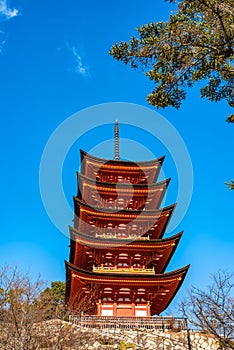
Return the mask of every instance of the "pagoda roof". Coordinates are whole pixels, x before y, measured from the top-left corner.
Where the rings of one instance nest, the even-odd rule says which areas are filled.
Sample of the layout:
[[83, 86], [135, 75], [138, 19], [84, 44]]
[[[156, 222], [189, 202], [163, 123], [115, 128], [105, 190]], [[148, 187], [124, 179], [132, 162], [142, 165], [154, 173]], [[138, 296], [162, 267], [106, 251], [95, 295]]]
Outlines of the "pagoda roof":
[[[82, 199], [86, 202], [91, 205], [96, 205], [99, 197], [106, 198], [106, 205], [110, 205], [107, 198], [111, 198], [114, 196], [115, 199], [122, 198], [123, 202], [125, 197], [125, 205], [126, 207], [130, 206], [131, 208], [133, 202], [137, 197], [138, 209], [144, 207], [145, 209], [150, 208], [159, 208], [163, 199], [166, 190], [170, 181], [170, 179], [165, 180], [157, 183], [143, 184], [137, 184], [106, 182], [97, 181], [77, 172], [78, 190], [77, 196]], [[142, 202], [141, 202], [139, 198], [142, 198]], [[118, 202], [114, 204], [118, 206]]]
[[190, 265], [188, 265], [180, 269], [165, 273], [161, 274], [152, 274], [148, 275], [133, 273], [125, 274], [119, 273], [115, 273], [111, 275], [109, 273], [101, 272], [95, 272], [79, 268], [73, 264], [72, 264], [65, 260], [66, 266], [71, 270], [75, 272], [81, 281], [86, 281], [95, 283], [107, 284], [111, 283], [117, 285], [120, 283], [129, 284], [131, 285], [138, 284], [141, 282], [145, 285], [151, 285], [171, 282], [175, 279], [181, 280], [182, 276], [186, 273]]
[[155, 290], [155, 296], [152, 301], [152, 312], [155, 314], [160, 314], [167, 307], [174, 297], [185, 277], [187, 272], [190, 265], [188, 265], [180, 269], [174, 271], [161, 274], [149, 275], [140, 274], [134, 273], [124, 274], [118, 273], [110, 274], [102, 272], [98, 273], [82, 269], [66, 261], [65, 261], [67, 272], [67, 276], [71, 284], [71, 279], [75, 278], [78, 284], [82, 285], [85, 283], [91, 283], [110, 286], [115, 287], [121, 286], [122, 287], [136, 287], [140, 285], [144, 288], [150, 288], [151, 290]]
[[169, 246], [174, 246], [175, 248], [179, 241], [183, 233], [183, 230], [177, 234], [170, 237], [165, 238], [161, 239], [139, 240], [115, 238], [108, 238], [96, 237], [79, 232], [78, 230], [70, 226], [69, 225], [70, 235], [71, 239], [75, 241], [80, 243], [81, 245], [85, 245], [89, 247], [98, 249], [99, 248], [105, 248], [109, 250], [115, 249], [121, 246], [121, 250], [129, 250], [129, 248], [138, 250], [140, 249], [149, 250], [151, 251], [157, 248], [161, 248]]
[[140, 165], [142, 167], [148, 167], [146, 168], [152, 167], [159, 163], [162, 164], [165, 157], [165, 156], [160, 157], [152, 160], [144, 161], [138, 161], [118, 160], [111, 160], [94, 156], [88, 153], [83, 150], [80, 150], [81, 157], [81, 161], [82, 163], [85, 158], [95, 162], [93, 163], [98, 163], [103, 164], [107, 163], [111, 165], [113, 165], [117, 167], [124, 166], [136, 166], [136, 164]]
[[171, 205], [160, 209], [144, 210], [132, 210], [105, 208], [93, 207], [85, 203], [78, 198], [74, 197], [75, 210], [75, 214], [80, 217], [81, 226], [83, 221], [81, 215], [82, 215], [81, 211], [85, 213], [89, 218], [95, 218], [101, 221], [108, 221], [113, 223], [129, 224], [131, 227], [131, 223], [135, 225], [141, 223], [143, 226], [147, 224], [148, 228], [145, 227], [146, 230], [145, 233], [150, 230], [150, 236], [153, 238], [161, 238], [164, 233], [171, 216], [176, 204]]
[[[171, 179], [172, 178], [168, 178], [168, 179], [158, 182], [143, 184], [124, 183], [118, 182], [118, 190], [125, 190], [130, 188], [128, 187], [132, 187], [137, 190], [148, 191], [155, 191], [155, 189], [159, 189], [163, 187], [167, 187]], [[108, 182], [98, 181], [95, 180], [90, 178], [79, 172], [77, 172], [77, 178], [78, 182], [82, 181], [95, 186], [96, 187], [100, 186], [101, 187], [107, 187], [116, 189], [116, 183], [112, 182]]]
[[71, 246], [73, 246], [72, 253], [70, 257], [70, 262], [74, 263], [74, 259], [77, 266], [83, 267], [87, 266], [89, 259], [89, 255], [87, 255], [90, 251], [90, 249], [95, 249], [95, 252], [113, 252], [113, 254], [118, 253], [121, 249], [121, 252], [129, 253], [130, 252], [135, 254], [138, 253], [153, 255], [152, 262], [158, 274], [164, 272], [170, 260], [174, 253], [182, 235], [183, 231], [175, 235], [168, 238], [151, 240], [135, 240], [115, 238], [116, 239], [94, 237], [82, 233], [72, 227], [69, 227], [71, 240]]
[[160, 213], [164, 213], [168, 211], [172, 211], [175, 208], [176, 204], [173, 204], [169, 206], [160, 209], [140, 210], [130, 210], [126, 209], [126, 210], [119, 209], [119, 210], [111, 208], [104, 208], [92, 206], [89, 205], [77, 197], [73, 197], [73, 198], [75, 202], [78, 206], [82, 206], [86, 209], [88, 209], [85, 211], [96, 216], [100, 216], [100, 217], [108, 215], [108, 217], [114, 216], [121, 217], [123, 221], [124, 220], [124, 216], [128, 216], [128, 217], [133, 219], [137, 217], [138, 217], [141, 213], [144, 218], [153, 218], [159, 214], [160, 216]]
[[[142, 182], [146, 182], [150, 183], [155, 182], [160, 171], [165, 156], [153, 160], [147, 161], [141, 161], [137, 162], [122, 160], [112, 160], [101, 158], [96, 157], [89, 154], [81, 149], [81, 172], [89, 177], [96, 179], [100, 174], [103, 180], [103, 173], [107, 176], [123, 176], [132, 178], [132, 181]], [[116, 179], [112, 182], [118, 182]]]

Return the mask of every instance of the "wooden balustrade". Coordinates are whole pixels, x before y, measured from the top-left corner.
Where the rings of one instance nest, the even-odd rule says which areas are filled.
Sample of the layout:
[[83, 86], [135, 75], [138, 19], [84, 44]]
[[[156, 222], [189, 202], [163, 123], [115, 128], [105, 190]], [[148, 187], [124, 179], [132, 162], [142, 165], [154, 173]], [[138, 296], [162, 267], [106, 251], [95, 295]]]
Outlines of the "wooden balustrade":
[[153, 268], [142, 268], [126, 267], [126, 268], [114, 266], [99, 266], [97, 267], [93, 266], [93, 272], [102, 272], [113, 273], [117, 273], [140, 274], [151, 274], [149, 275], [155, 274], [155, 270], [153, 266]]
[[111, 238], [113, 235], [113, 238], [121, 238], [132, 239], [130, 238], [136, 239], [140, 239], [145, 240], [150, 238], [141, 236], [146, 233], [152, 226], [153, 225], [149, 225], [146, 227], [142, 227], [140, 226], [136, 228], [131, 226], [132, 225], [126, 225], [126, 227], [112, 226], [114, 227], [104, 227], [100, 225], [96, 225], [96, 228], [92, 229], [89, 233], [95, 233], [96, 235], [100, 235], [99, 237], [107, 238]]
[[172, 330], [176, 331], [187, 330], [187, 321], [185, 318], [163, 317], [158, 316], [142, 317], [127, 317], [105, 316], [87, 316], [69, 315], [69, 321], [73, 323], [81, 326], [85, 328], [118, 329], [152, 329], [165, 331], [168, 330]]
[[[105, 233], [95, 232], [95, 237], [98, 238], [116, 239], [124, 239], [131, 240], [129, 239], [138, 240], [149, 240], [149, 236], [147, 236], [131, 235], [121, 236], [117, 234], [119, 233], [111, 233], [103, 232]], [[94, 229], [92, 232], [93, 233]]]

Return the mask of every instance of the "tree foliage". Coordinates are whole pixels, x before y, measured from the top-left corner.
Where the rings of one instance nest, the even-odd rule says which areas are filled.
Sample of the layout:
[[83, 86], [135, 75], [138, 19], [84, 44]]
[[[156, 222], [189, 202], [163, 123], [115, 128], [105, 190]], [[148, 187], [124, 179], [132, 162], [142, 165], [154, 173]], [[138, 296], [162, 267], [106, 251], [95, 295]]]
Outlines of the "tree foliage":
[[[170, 2], [178, 3], [178, 9], [176, 13], [171, 15], [167, 22], [150, 23], [137, 28], [138, 36], [134, 36], [127, 42], [115, 43], [109, 53], [116, 59], [122, 61], [126, 64], [130, 64], [132, 68], [142, 68], [147, 76], [155, 83], [155, 88], [147, 97], [148, 102], [157, 107], [163, 107], [172, 106], [178, 109], [186, 95], [186, 89], [201, 81], [202, 85], [200, 92], [202, 97], [214, 101], [226, 100], [230, 106], [234, 108], [234, 69], [233, 65], [234, 55], [234, 13], [233, 0], [184, 0], [180, 1], [170, 0]], [[234, 122], [233, 114], [226, 121]]]
[[212, 283], [206, 290], [202, 290], [196, 287], [192, 287], [187, 298], [182, 302], [180, 307], [184, 316], [187, 317], [191, 325], [205, 333], [212, 334], [216, 338], [220, 345], [220, 349], [234, 349], [234, 296], [233, 298], [234, 285], [231, 274], [224, 272], [219, 272], [213, 276]]
[[229, 186], [230, 190], [234, 190], [234, 180], [230, 180], [232, 181], [230, 183], [226, 182], [224, 183]]
[[59, 281], [54, 281], [56, 282], [51, 282], [51, 287], [47, 287], [40, 295], [40, 302], [47, 306], [47, 309], [45, 317], [49, 319], [56, 317], [60, 317], [64, 315], [65, 313], [65, 282]]

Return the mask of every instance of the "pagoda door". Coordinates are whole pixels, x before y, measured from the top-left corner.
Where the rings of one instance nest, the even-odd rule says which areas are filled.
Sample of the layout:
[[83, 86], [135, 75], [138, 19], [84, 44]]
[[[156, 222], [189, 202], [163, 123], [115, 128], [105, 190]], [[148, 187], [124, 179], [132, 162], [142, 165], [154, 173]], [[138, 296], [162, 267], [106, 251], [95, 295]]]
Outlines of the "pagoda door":
[[133, 313], [132, 307], [131, 305], [127, 306], [129, 305], [117, 305], [116, 314], [117, 312], [116, 316], [134, 316]]

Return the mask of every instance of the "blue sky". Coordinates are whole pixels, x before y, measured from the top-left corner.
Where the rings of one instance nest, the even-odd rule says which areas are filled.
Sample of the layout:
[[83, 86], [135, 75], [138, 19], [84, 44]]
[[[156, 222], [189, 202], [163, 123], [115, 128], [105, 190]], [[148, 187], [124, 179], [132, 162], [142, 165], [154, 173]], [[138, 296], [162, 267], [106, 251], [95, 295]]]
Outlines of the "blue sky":
[[[148, 105], [145, 99], [153, 86], [141, 72], [133, 70], [116, 61], [107, 54], [115, 41], [128, 40], [134, 33], [134, 28], [151, 21], [166, 20], [174, 7], [162, 0], [145, 2], [128, 0], [116, 2], [104, 1], [97, 2], [43, 0], [31, 2], [20, 0], [5, 1], [0, 0], [0, 61], [1, 169], [1, 227], [0, 248], [1, 264], [17, 264], [22, 269], [29, 270], [33, 276], [41, 273], [42, 278], [49, 282], [53, 280], [65, 280], [64, 261], [69, 256], [68, 239], [57, 230], [48, 217], [40, 197], [39, 180], [39, 166], [42, 153], [48, 139], [57, 126], [73, 114], [85, 108], [98, 104], [113, 102], [125, 102], [138, 104], [154, 109]], [[178, 111], [171, 108], [159, 111], [177, 130], [186, 144], [192, 161], [194, 173], [194, 184], [193, 195], [188, 212], [179, 226], [173, 233], [184, 230], [183, 238], [168, 268], [172, 270], [191, 263], [191, 267], [183, 287], [180, 292], [180, 297], [190, 285], [205, 286], [209, 281], [210, 274], [222, 269], [233, 271], [233, 251], [234, 247], [233, 212], [234, 195], [223, 183], [234, 177], [233, 146], [233, 126], [224, 121], [231, 111], [226, 103], [215, 104], [199, 98], [199, 85], [189, 91], [186, 100]], [[75, 171], [79, 169], [79, 147], [89, 151], [97, 144], [112, 136], [112, 124], [105, 128], [100, 127], [81, 138], [73, 145], [64, 163], [63, 172], [64, 191], [68, 200], [72, 206], [72, 197], [76, 192], [76, 176]], [[163, 167], [166, 176], [172, 177], [166, 204], [170, 204], [176, 200], [176, 170], [168, 154]], [[158, 157], [167, 153], [163, 146], [152, 142], [149, 147], [149, 138], [130, 132], [132, 138], [148, 147]], [[103, 147], [103, 157], [109, 157], [109, 147]], [[121, 132], [123, 137], [129, 136], [129, 130], [123, 127]], [[110, 115], [109, 123], [114, 123], [114, 116]]]

